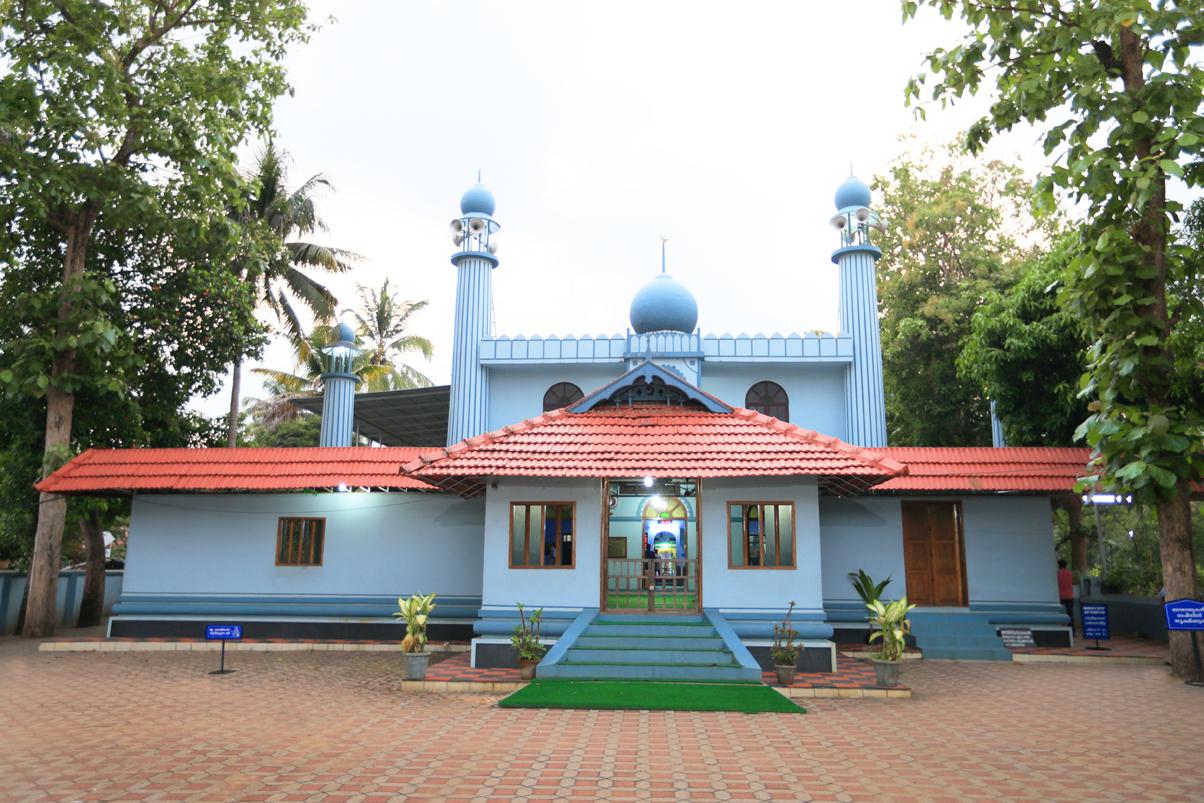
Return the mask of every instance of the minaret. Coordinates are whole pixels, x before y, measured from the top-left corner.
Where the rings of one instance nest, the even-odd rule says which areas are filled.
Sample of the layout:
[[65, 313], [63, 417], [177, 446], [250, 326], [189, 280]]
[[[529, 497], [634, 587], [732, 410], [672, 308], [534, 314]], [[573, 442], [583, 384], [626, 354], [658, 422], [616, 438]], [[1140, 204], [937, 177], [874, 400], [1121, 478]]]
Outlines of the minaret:
[[346, 323], [340, 323], [335, 331], [335, 341], [320, 351], [328, 358], [327, 369], [321, 376], [324, 388], [319, 447], [343, 447], [352, 445], [354, 428], [354, 408], [355, 392], [358, 381], [353, 364], [360, 351], [356, 345], [354, 331]]
[[488, 430], [489, 386], [488, 374], [480, 363], [478, 350], [481, 339], [491, 334], [492, 298], [491, 273], [498, 264], [495, 241], [490, 238], [501, 228], [492, 218], [496, 203], [491, 193], [479, 182], [463, 194], [460, 203], [461, 215], [451, 222], [453, 241], [461, 249], [450, 258], [457, 271], [457, 279], [451, 377], [451, 391], [448, 428], [448, 446]]
[[838, 189], [835, 196], [836, 214], [829, 222], [840, 232], [841, 246], [832, 255], [832, 261], [839, 266], [839, 317], [841, 334], [853, 338], [853, 362], [847, 370], [845, 384], [846, 418], [846, 441], [865, 447], [885, 447], [887, 443], [882, 363], [876, 289], [876, 263], [882, 252], [870, 242], [870, 229], [884, 230], [880, 218], [870, 209], [871, 195], [869, 187], [851, 175]]

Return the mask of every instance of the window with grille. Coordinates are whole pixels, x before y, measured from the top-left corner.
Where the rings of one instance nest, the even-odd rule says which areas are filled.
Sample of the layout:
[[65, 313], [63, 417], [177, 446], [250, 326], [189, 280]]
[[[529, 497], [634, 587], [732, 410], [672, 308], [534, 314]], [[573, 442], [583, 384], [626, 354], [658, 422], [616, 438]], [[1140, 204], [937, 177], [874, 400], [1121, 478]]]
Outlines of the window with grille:
[[573, 503], [520, 502], [510, 504], [510, 568], [572, 568], [574, 564], [574, 521], [575, 507]]
[[729, 565], [733, 568], [795, 568], [795, 545], [794, 504], [787, 502], [730, 502], [729, 507]]
[[746, 395], [745, 408], [785, 421], [789, 421], [789, 400], [786, 391], [779, 385], [771, 381], [761, 381], [751, 386]]
[[559, 409], [570, 405], [582, 399], [584, 394], [581, 389], [573, 383], [561, 382], [550, 386], [543, 397], [543, 412]]
[[276, 565], [285, 566], [321, 566], [323, 562], [325, 518], [303, 518], [281, 517], [278, 522], [278, 534], [276, 552]]

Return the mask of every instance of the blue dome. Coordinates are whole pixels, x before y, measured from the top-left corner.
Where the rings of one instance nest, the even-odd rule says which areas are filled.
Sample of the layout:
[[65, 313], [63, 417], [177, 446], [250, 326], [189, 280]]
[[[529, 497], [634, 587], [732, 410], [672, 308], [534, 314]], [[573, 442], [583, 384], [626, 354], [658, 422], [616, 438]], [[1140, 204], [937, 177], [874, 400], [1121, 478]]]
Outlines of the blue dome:
[[346, 323], [339, 323], [334, 332], [334, 338], [335, 342], [348, 342], [354, 344], [356, 340], [356, 336], [354, 330]]
[[853, 207], [869, 207], [871, 203], [871, 190], [867, 185], [855, 177], [851, 176], [838, 187], [835, 196], [835, 203], [837, 210]]
[[460, 201], [461, 212], [465, 215], [479, 215], [492, 216], [496, 207], [495, 199], [488, 189], [478, 182], [463, 194]]
[[690, 291], [667, 274], [661, 274], [638, 291], [630, 306], [630, 324], [637, 334], [659, 331], [693, 332], [697, 324], [698, 312], [697, 304]]

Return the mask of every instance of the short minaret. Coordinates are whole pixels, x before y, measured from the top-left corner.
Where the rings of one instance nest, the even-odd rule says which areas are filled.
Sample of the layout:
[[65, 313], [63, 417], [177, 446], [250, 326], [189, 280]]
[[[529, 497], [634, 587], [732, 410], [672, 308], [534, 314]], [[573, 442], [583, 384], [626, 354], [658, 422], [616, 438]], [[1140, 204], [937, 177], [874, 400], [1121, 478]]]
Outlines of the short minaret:
[[871, 195], [869, 187], [851, 175], [838, 189], [835, 196], [836, 214], [829, 222], [840, 232], [841, 246], [832, 255], [832, 261], [839, 266], [839, 318], [841, 335], [851, 336], [853, 343], [853, 363], [849, 366], [845, 383], [846, 411], [846, 441], [863, 447], [885, 447], [887, 443], [882, 361], [876, 290], [876, 263], [882, 252], [870, 242], [870, 229], [884, 230], [880, 218], [870, 209]]
[[345, 447], [353, 444], [355, 391], [358, 383], [353, 364], [360, 351], [356, 344], [354, 331], [346, 323], [340, 323], [335, 330], [335, 340], [321, 351], [327, 358], [326, 371], [321, 375], [324, 391], [319, 447]]
[[491, 193], [479, 182], [463, 194], [460, 203], [461, 215], [451, 222], [453, 241], [461, 249], [450, 258], [457, 269], [457, 281], [451, 373], [451, 391], [448, 428], [448, 445], [488, 431], [489, 383], [487, 371], [481, 366], [478, 353], [480, 340], [491, 335], [492, 299], [491, 273], [498, 264], [496, 242], [491, 237], [501, 228], [492, 218], [496, 203]]

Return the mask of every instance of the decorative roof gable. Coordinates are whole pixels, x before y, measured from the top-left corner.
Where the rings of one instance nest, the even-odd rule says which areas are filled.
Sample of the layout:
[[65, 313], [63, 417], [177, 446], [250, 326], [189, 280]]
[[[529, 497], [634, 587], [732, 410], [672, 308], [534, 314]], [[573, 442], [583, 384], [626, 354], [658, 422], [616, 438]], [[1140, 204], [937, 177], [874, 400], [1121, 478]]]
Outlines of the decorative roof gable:
[[712, 413], [731, 413], [735, 409], [717, 398], [692, 385], [675, 372], [653, 362], [646, 360], [634, 368], [602, 387], [594, 391], [566, 409], [571, 413], [582, 413], [604, 406], [621, 407], [647, 403], [681, 407], [692, 404]]

